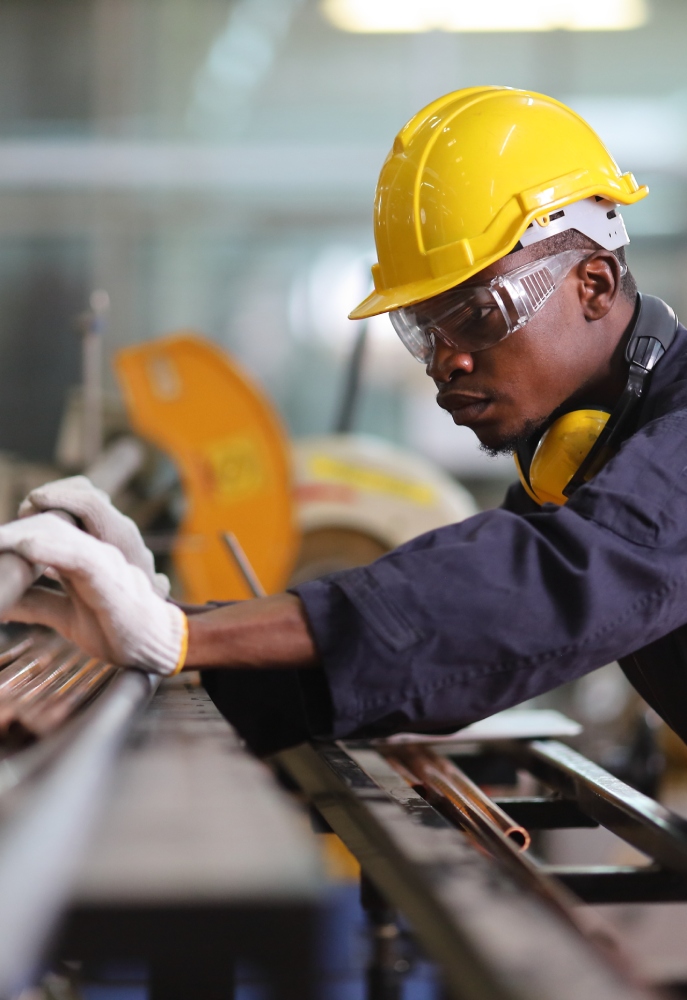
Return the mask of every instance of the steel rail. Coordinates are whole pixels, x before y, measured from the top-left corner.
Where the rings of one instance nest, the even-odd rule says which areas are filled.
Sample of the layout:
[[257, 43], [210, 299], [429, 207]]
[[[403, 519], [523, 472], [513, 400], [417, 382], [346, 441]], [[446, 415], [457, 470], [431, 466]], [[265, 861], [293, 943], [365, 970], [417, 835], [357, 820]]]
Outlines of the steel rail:
[[507, 744], [508, 751], [534, 775], [567, 798], [574, 798], [582, 811], [621, 838], [663, 866], [683, 873], [687, 872], [687, 820], [612, 775], [568, 746], [555, 740]]
[[[0, 1000], [9, 1000], [35, 981], [47, 943], [68, 898], [81, 855], [99, 810], [114, 762], [135, 717], [146, 706], [161, 680], [136, 669], [120, 672], [85, 709], [50, 736], [28, 748], [0, 759]], [[106, 664], [94, 671], [80, 668], [81, 656], [63, 671], [49, 669], [55, 657], [70, 656], [70, 645], [55, 635], [42, 640], [32, 636], [0, 649], [0, 665], [8, 664], [0, 676], [0, 686], [13, 702], [37, 709], [22, 716], [21, 725], [45, 730], [48, 710], [60, 720], [95, 693], [95, 680], [108, 680], [112, 668]], [[135, 439], [124, 439], [105, 451], [87, 472], [93, 484], [116, 494], [143, 464], [143, 448]], [[43, 571], [12, 552], [0, 554], [0, 615], [8, 611]], [[54, 706], [29, 696], [35, 680], [39, 688], [56, 694]], [[48, 679], [39, 676], [47, 667]]]
[[0, 827], [0, 1000], [9, 1000], [35, 981], [41, 959], [53, 929], [67, 899], [83, 851], [107, 789], [110, 772], [135, 716], [147, 705], [159, 681], [136, 669], [122, 672], [87, 709], [51, 737], [0, 762], [0, 795], [5, 806]]
[[[111, 494], [117, 493], [142, 465], [144, 455], [141, 444], [131, 438], [125, 438], [117, 441], [105, 451], [85, 473], [96, 486]], [[43, 572], [42, 567], [35, 566], [15, 553], [6, 552], [0, 554], [0, 616], [8, 611], [22, 596]]]

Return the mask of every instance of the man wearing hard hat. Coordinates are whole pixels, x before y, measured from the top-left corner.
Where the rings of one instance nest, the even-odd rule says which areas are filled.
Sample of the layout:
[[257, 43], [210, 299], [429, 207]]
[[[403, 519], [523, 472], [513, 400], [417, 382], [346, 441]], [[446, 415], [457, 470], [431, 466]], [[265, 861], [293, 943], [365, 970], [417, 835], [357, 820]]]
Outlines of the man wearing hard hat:
[[9, 617], [52, 626], [98, 657], [167, 674], [201, 666], [210, 695], [258, 750], [268, 750], [312, 736], [372, 735], [399, 730], [450, 731], [618, 659], [634, 686], [679, 734], [687, 738], [687, 335], [665, 302], [639, 293], [624, 259], [628, 236], [617, 206], [634, 204], [649, 192], [622, 173], [593, 130], [569, 108], [540, 94], [485, 86], [452, 93], [426, 107], [401, 130], [382, 169], [376, 197], [374, 291], [350, 316], [359, 319], [387, 311], [400, 338], [436, 384], [438, 402], [490, 452], [513, 452], [520, 478], [501, 507], [419, 536], [370, 565], [299, 585], [292, 592], [188, 615], [164, 598], [144, 544], [103, 497], [88, 489], [58, 483], [30, 494], [24, 513], [65, 507], [80, 517], [90, 535], [46, 513], [0, 528], [0, 550], [12, 550], [58, 571], [65, 592], [32, 589]]

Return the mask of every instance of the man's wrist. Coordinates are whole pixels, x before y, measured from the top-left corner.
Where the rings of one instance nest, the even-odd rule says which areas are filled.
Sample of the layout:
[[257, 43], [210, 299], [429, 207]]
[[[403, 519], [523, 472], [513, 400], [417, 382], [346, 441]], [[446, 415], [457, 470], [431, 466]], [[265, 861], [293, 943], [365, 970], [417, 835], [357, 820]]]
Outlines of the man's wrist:
[[187, 669], [206, 668], [304, 668], [318, 665], [317, 655], [300, 598], [286, 593], [212, 609], [188, 618], [188, 647], [185, 663]]

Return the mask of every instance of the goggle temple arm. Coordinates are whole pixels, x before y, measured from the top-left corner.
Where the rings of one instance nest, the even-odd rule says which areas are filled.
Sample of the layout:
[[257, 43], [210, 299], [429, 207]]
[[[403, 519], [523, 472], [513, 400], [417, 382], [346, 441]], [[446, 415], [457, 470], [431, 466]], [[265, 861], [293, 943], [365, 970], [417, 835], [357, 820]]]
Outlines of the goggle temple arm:
[[[502, 276], [497, 277], [491, 284], [492, 293], [509, 326], [509, 333], [519, 330], [539, 311], [563, 282], [574, 266], [596, 251], [585, 250], [570, 250], [534, 261]], [[512, 314], [508, 312], [507, 304], [503, 300], [503, 291], [506, 292], [512, 306]]]

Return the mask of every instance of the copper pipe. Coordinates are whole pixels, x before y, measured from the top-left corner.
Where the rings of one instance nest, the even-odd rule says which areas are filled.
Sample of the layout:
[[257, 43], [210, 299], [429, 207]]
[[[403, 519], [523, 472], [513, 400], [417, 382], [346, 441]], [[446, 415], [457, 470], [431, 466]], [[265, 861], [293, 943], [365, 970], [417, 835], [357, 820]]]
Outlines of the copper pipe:
[[6, 732], [20, 708], [25, 709], [39, 701], [50, 697], [53, 692], [59, 689], [60, 685], [79, 669], [81, 664], [87, 657], [76, 647], [69, 644], [47, 663], [42, 669], [28, 677], [23, 684], [17, 685], [5, 692], [0, 705], [0, 733]]
[[111, 678], [116, 668], [92, 658], [56, 634], [35, 629], [21, 639], [0, 648], [0, 664], [14, 660], [0, 672], [0, 738], [6, 737], [23, 742], [47, 734], [67, 719], [69, 715], [89, 699]]
[[54, 691], [59, 689], [73, 674], [80, 670], [83, 663], [91, 658], [77, 647], [70, 644], [52, 659], [40, 673], [31, 679], [30, 683], [13, 693], [13, 700], [19, 705], [29, 705], [42, 698], [49, 697]]
[[408, 773], [416, 778], [421, 785], [447, 801], [458, 812], [461, 823], [480, 839], [495, 837], [508, 840], [521, 851], [526, 851], [531, 841], [529, 832], [510, 817], [498, 806], [452, 762], [427, 748], [415, 745], [396, 747], [386, 754], [387, 758], [408, 781]]
[[110, 664], [92, 658], [86, 657], [72, 674], [47, 696], [29, 705], [19, 703], [16, 707], [16, 712], [9, 728], [11, 735], [24, 739], [41, 738], [51, 732], [64, 722], [69, 716], [97, 693], [114, 675], [118, 668]]
[[47, 667], [55, 657], [68, 648], [68, 643], [60, 636], [54, 633], [47, 633], [43, 635], [36, 635], [28, 651], [20, 656], [12, 663], [0, 672], [0, 697], [3, 698], [10, 693], [20, 690]]
[[36, 633], [32, 632], [27, 635], [20, 638], [16, 637], [8, 640], [6, 645], [0, 651], [0, 668], [4, 667], [15, 660], [34, 646], [37, 637]]

